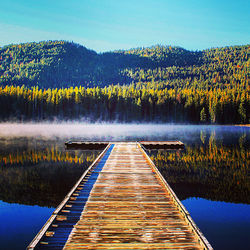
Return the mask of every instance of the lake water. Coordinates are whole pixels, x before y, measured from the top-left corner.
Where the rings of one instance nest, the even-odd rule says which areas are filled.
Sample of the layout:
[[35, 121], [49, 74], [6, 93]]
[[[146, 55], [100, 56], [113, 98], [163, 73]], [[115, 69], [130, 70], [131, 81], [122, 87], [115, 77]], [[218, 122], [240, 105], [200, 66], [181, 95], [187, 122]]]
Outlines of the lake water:
[[0, 249], [25, 249], [49, 217], [55, 208], [69, 191], [80, 176], [100, 152], [96, 151], [65, 150], [64, 142], [71, 139], [80, 140], [134, 141], [147, 140], [181, 140], [185, 145], [185, 150], [167, 151], [160, 150], [147, 152], [189, 212], [196, 223], [211, 244], [216, 249], [250, 249], [250, 160], [249, 140], [250, 136], [250, 128], [234, 126], [205, 126], [134, 124], [82, 124], [78, 123], [48, 124], [20, 124], [6, 123], [0, 125]]

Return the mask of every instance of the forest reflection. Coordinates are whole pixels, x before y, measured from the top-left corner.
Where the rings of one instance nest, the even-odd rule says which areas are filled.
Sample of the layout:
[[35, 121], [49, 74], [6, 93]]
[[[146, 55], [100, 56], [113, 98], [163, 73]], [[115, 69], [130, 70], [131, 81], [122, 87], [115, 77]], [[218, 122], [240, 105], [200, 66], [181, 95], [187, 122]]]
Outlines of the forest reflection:
[[57, 145], [44, 148], [32, 149], [28, 148], [21, 151], [8, 152], [4, 151], [5, 153], [1, 152], [0, 157], [0, 200], [11, 203], [16, 203], [52, 207], [56, 207], [70, 190], [83, 173], [95, 159], [100, 152], [98, 151], [69, 151], [61, 150]]
[[[201, 130], [200, 135], [200, 139], [186, 144], [185, 149], [181, 151], [148, 151], [150, 156], [162, 174], [181, 200], [190, 197], [200, 197], [212, 200], [250, 204], [250, 179], [249, 175], [250, 161], [250, 151], [247, 144], [248, 139], [245, 133], [241, 135], [236, 143], [230, 144], [223, 141], [217, 140], [214, 132], [207, 133]], [[91, 163], [95, 160], [100, 151], [66, 151], [63, 146], [63, 142], [54, 142], [44, 141], [32, 143], [29, 141], [18, 141], [14, 140], [11, 144], [8, 139], [8, 144], [1, 142], [0, 149], [0, 200], [11, 203], [16, 203], [52, 207], [56, 207]]]
[[62, 152], [59, 150], [57, 146], [53, 146], [49, 148], [47, 148], [43, 151], [38, 151], [35, 149], [30, 149], [30, 150], [12, 153], [8, 153], [4, 155], [0, 155], [0, 162], [1, 166], [2, 164], [6, 166], [10, 165], [27, 164], [31, 163], [35, 164], [41, 162], [52, 162], [69, 163], [82, 164], [86, 162], [90, 162], [94, 160], [96, 155], [94, 152], [92, 155], [91, 151], [68, 151]]
[[194, 146], [186, 146], [184, 151], [149, 151], [148, 153], [162, 174], [181, 200], [191, 197], [200, 197], [212, 200], [248, 204], [250, 203], [250, 178], [249, 174], [250, 166], [250, 151], [246, 144], [246, 134], [244, 134], [240, 137], [237, 145], [230, 146], [226, 146], [221, 143], [216, 143], [215, 137], [215, 133], [211, 133], [209, 138], [201, 131], [201, 144]]

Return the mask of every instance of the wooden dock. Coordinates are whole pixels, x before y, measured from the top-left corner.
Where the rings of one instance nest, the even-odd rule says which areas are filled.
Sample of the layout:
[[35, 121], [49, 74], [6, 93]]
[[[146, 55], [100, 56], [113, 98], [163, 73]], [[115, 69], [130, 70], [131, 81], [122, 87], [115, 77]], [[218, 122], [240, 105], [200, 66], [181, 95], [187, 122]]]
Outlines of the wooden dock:
[[125, 143], [110, 143], [97, 159], [83, 175], [53, 214], [28, 247], [28, 249], [148, 249], [213, 249], [195, 224], [188, 213], [139, 143], [135, 142]]
[[[65, 143], [66, 148], [69, 149], [73, 149], [92, 150], [103, 150], [109, 143], [110, 142], [100, 141], [69, 141]], [[184, 144], [180, 141], [140, 141], [138, 142], [143, 148], [148, 149], [182, 149], [184, 148]], [[113, 142], [114, 144], [120, 142]]]

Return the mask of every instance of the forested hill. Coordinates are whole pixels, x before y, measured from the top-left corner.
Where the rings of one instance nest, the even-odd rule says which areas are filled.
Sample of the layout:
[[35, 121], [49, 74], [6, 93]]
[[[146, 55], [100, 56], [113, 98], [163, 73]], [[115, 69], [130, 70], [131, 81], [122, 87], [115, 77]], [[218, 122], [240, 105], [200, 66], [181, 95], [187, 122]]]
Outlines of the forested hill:
[[74, 43], [63, 41], [47, 41], [38, 43], [28, 43], [16, 45], [10, 45], [0, 48], [0, 85], [24, 85], [28, 87], [35, 86], [42, 88], [55, 88], [75, 86], [80, 86], [91, 87], [98, 86], [103, 87], [112, 84], [128, 85], [132, 83], [137, 87], [158, 88], [183, 88], [192, 87], [206, 89], [216, 87], [222, 88], [231, 87], [247, 88], [249, 79], [249, 59], [250, 45], [219, 48], [193, 52], [178, 47], [164, 46], [155, 46], [147, 48], [141, 48], [103, 53], [99, 54], [80, 45]]
[[69, 120], [74, 119], [82, 119], [92, 121], [120, 121], [124, 122], [141, 121], [149, 122], [210, 123], [228, 124], [237, 123], [250, 123], [249, 72], [250, 63], [249, 59], [250, 45], [210, 49], [196, 52], [189, 51], [181, 48], [168, 46], [157, 46], [103, 53], [99, 54], [84, 47], [73, 43], [62, 41], [47, 41], [49, 42], [32, 43], [4, 46], [0, 51], [0, 121], [15, 120], [51, 120], [56, 118]]

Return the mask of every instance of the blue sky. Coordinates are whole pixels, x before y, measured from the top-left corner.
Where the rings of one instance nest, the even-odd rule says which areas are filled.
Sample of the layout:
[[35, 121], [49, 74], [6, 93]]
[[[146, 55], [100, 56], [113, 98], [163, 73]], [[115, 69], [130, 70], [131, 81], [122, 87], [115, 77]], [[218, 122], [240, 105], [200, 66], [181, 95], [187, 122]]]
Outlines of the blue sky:
[[250, 43], [250, 0], [238, 0], [236, 1], [226, 0], [137, 0], [35, 0], [1, 0], [0, 17], [0, 47], [12, 43], [18, 43], [47, 40], [63, 40], [74, 41], [98, 52], [108, 51], [118, 49], [126, 49], [138, 47], [145, 47], [158, 44], [177, 46], [192, 50], [200, 50], [213, 47], [248, 44]]

